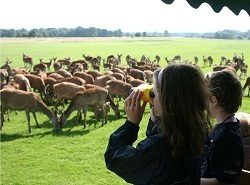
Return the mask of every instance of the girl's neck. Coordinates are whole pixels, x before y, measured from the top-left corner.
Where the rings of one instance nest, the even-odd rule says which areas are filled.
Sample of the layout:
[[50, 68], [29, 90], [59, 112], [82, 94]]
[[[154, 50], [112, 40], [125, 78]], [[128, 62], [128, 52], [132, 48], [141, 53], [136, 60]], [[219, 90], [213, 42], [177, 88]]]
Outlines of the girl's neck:
[[228, 122], [236, 122], [236, 119], [234, 115], [236, 114], [222, 114], [216, 119], [218, 124]]

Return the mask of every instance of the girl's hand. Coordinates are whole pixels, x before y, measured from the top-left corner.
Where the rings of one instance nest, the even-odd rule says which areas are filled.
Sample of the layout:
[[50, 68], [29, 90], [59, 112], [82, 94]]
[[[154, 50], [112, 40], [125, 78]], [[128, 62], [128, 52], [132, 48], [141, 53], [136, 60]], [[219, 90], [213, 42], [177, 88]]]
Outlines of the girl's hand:
[[125, 101], [125, 108], [127, 116], [129, 121], [139, 126], [140, 123], [142, 119], [142, 117], [144, 113], [147, 102], [144, 101], [141, 106], [141, 101], [142, 91], [138, 89], [137, 89], [133, 91], [132, 92], [129, 96]]

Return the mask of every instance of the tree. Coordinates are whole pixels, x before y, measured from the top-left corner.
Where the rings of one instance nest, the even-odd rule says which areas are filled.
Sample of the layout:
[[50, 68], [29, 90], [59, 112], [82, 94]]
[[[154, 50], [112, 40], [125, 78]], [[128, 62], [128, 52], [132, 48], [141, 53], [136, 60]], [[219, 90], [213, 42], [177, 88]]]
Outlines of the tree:
[[88, 37], [97, 37], [98, 35], [97, 29], [95, 27], [91, 27], [87, 29], [88, 31]]
[[167, 37], [171, 36], [170, 35], [170, 34], [166, 29], [164, 32], [164, 36]]
[[122, 37], [123, 34], [122, 33], [121, 29], [116, 30], [114, 31], [113, 36], [118, 37]]
[[124, 36], [129, 37], [131, 36], [130, 33], [125, 33]]
[[12, 29], [10, 29], [9, 32], [9, 36], [12, 37], [16, 37], [17, 33], [16, 35], [16, 30]]
[[147, 37], [147, 33], [145, 32], [143, 32], [143, 37]]
[[135, 35], [135, 37], [141, 37], [141, 33], [140, 32], [136, 32]]
[[36, 33], [34, 29], [33, 29], [29, 31], [29, 38], [33, 37], [33, 39], [36, 35]]

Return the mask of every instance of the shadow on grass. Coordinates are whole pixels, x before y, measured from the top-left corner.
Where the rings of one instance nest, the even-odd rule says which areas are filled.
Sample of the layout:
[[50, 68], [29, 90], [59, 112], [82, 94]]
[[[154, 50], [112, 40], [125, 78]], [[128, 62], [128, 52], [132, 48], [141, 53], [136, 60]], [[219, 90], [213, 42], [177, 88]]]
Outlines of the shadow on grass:
[[[96, 120], [95, 116], [93, 115], [88, 117], [86, 125], [86, 128], [84, 128], [84, 119], [80, 120], [76, 125], [76, 116], [68, 120], [67, 121], [66, 125], [61, 129], [63, 130], [57, 131], [53, 130], [53, 128], [52, 124], [50, 120], [44, 121], [43, 123], [39, 123], [40, 128], [37, 128], [36, 124], [35, 124], [34, 120], [31, 120], [31, 134], [29, 134], [27, 129], [27, 133], [17, 133], [11, 134], [5, 133], [1, 133], [1, 142], [6, 142], [15, 140], [19, 139], [36, 137], [37, 138], [42, 138], [46, 136], [52, 135], [54, 137], [58, 137], [63, 136], [70, 137], [78, 135], [84, 135], [90, 133], [91, 130], [100, 128], [106, 125], [102, 125], [102, 116], [100, 120]], [[118, 118], [113, 114], [109, 114], [108, 117], [107, 124], [108, 124], [119, 119], [123, 120], [127, 118], [126, 114], [121, 112], [120, 118]], [[38, 129], [45, 130], [42, 132], [35, 132], [33, 131]]]

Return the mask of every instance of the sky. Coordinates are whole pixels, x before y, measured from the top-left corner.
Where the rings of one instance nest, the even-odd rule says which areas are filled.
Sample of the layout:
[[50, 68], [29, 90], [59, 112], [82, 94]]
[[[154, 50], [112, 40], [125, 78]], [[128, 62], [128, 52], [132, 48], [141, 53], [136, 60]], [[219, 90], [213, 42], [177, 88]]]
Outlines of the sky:
[[170, 5], [164, 3], [160, 0], [73, 0], [44, 0], [40, 1], [30, 0], [5, 0], [0, 3], [1, 7], [0, 14], [0, 29], [19, 29], [24, 28], [28, 30], [35, 28], [75, 28], [79, 26], [86, 28], [92, 27], [114, 31], [120, 28], [122, 32], [163, 32], [166, 30], [171, 33], [176, 32], [191, 32], [200, 33], [221, 31], [225, 29], [244, 31], [250, 30], [250, 17], [243, 9], [238, 16], [232, 12], [225, 6], [220, 13], [215, 13], [209, 4], [204, 3], [197, 9], [192, 8], [185, 0], [176, 0]]

